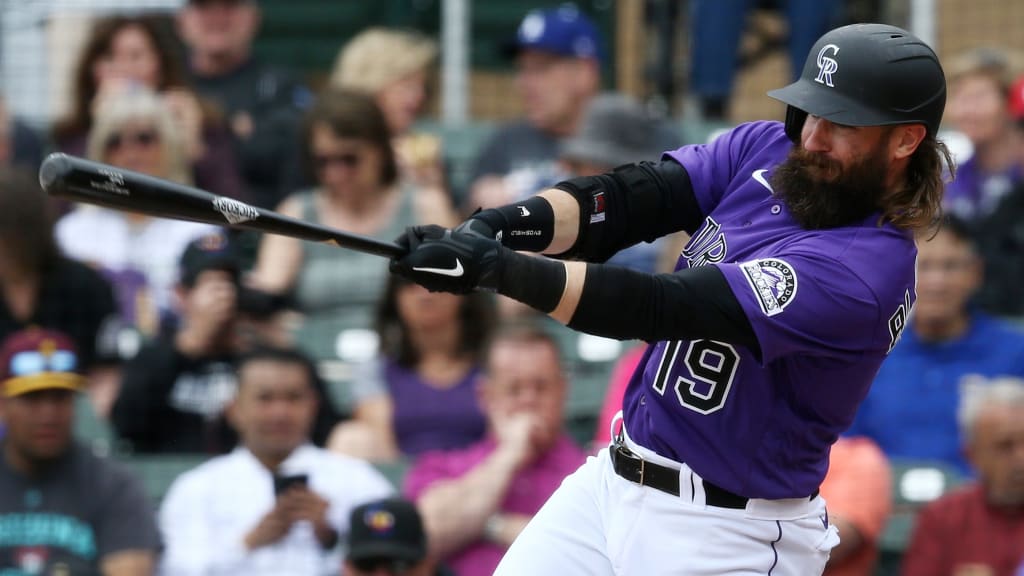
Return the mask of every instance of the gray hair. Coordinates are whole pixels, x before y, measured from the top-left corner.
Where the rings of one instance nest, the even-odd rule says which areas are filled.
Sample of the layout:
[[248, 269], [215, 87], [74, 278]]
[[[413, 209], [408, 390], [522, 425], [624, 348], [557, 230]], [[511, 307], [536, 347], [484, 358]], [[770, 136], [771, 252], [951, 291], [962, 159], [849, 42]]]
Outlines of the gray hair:
[[978, 375], [968, 375], [962, 380], [960, 386], [960, 399], [957, 416], [962, 442], [966, 445], [973, 440], [974, 428], [980, 414], [989, 408], [998, 406], [1002, 407], [1011, 406], [1024, 408], [1024, 379], [1006, 376], [987, 379]]
[[185, 184], [192, 185], [191, 168], [186, 154], [182, 131], [175, 120], [170, 109], [160, 97], [148, 88], [134, 87], [125, 91], [101, 97], [96, 110], [93, 126], [88, 135], [86, 149], [88, 157], [93, 160], [104, 162], [106, 154], [106, 143], [111, 136], [130, 122], [146, 122], [152, 124], [160, 139], [159, 145], [163, 156], [163, 173], [151, 175]]

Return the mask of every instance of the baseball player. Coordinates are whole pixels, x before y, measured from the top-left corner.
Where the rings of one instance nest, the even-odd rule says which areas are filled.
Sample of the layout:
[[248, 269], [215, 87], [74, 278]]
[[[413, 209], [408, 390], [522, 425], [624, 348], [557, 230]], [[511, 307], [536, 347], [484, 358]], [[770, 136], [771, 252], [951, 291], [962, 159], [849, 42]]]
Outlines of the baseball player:
[[[391, 264], [394, 271], [431, 289], [448, 291], [493, 290], [528, 304], [583, 332], [651, 342], [625, 393], [622, 425], [612, 445], [568, 477], [513, 545], [495, 573], [500, 576], [683, 575], [761, 574], [803, 576], [821, 573], [837, 537], [817, 489], [827, 470], [830, 446], [851, 421], [881, 362], [899, 338], [914, 298], [915, 234], [936, 222], [943, 188], [943, 163], [952, 163], [947, 149], [936, 138], [945, 102], [945, 77], [934, 51], [905, 30], [881, 24], [858, 24], [829, 31], [814, 45], [798, 81], [768, 94], [788, 105], [785, 123], [755, 122], [738, 126], [707, 145], [688, 146], [666, 153], [660, 162], [621, 166], [609, 174], [568, 180], [520, 203], [477, 213], [453, 231], [435, 227], [411, 228], [403, 239], [409, 251]], [[673, 274], [650, 275], [599, 264], [619, 249], [679, 230], [692, 234]], [[558, 259], [527, 256], [516, 251], [542, 252]]]

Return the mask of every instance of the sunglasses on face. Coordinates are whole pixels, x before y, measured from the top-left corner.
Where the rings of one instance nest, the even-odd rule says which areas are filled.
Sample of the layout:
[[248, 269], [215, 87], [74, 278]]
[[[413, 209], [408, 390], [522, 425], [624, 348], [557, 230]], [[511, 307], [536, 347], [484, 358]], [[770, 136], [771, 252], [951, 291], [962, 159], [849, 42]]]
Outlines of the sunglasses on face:
[[10, 361], [10, 373], [16, 377], [36, 374], [44, 372], [71, 372], [75, 370], [77, 364], [75, 354], [69, 351], [59, 350], [47, 354], [37, 351], [26, 351], [15, 354]]
[[400, 576], [412, 568], [413, 564], [407, 561], [389, 558], [366, 558], [353, 561], [353, 565], [361, 572], [372, 573], [378, 572], [382, 570], [391, 575]]
[[349, 168], [355, 168], [361, 163], [362, 157], [356, 153], [345, 153], [341, 154], [320, 154], [314, 155], [313, 161], [315, 166], [318, 171], [322, 171], [333, 165], [342, 166]]
[[105, 148], [108, 153], [121, 148], [127, 144], [131, 144], [142, 147], [148, 147], [153, 145], [159, 141], [159, 136], [155, 130], [143, 130], [134, 132], [125, 132], [115, 133], [110, 136], [105, 143]]

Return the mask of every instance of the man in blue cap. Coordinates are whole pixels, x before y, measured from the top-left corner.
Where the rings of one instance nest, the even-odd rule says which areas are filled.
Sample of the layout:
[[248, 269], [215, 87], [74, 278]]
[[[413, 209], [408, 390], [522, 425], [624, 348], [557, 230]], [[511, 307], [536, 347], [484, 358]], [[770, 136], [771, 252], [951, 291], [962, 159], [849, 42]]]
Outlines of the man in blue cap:
[[516, 70], [515, 85], [524, 110], [524, 117], [500, 127], [475, 161], [466, 208], [491, 207], [514, 201], [563, 178], [557, 163], [559, 141], [575, 134], [588, 103], [600, 90], [600, 66], [603, 53], [602, 41], [594, 23], [573, 4], [564, 4], [556, 8], [530, 11], [519, 25], [515, 39], [507, 46], [509, 55], [514, 56]]

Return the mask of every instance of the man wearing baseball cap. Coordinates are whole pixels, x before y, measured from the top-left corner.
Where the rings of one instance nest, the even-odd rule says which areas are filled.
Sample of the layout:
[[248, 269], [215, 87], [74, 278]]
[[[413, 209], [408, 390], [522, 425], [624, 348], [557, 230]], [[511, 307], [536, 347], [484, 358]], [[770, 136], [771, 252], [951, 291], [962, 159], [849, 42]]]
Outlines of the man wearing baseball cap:
[[[260, 344], [275, 344], [266, 330], [255, 329], [258, 324], [273, 324], [273, 317], [284, 310], [287, 303], [246, 287], [240, 281], [242, 266], [238, 245], [225, 234], [219, 232], [196, 239], [187, 246], [179, 260], [180, 278], [177, 288], [181, 325], [146, 343], [137, 355], [124, 365], [121, 389], [113, 407], [111, 420], [120, 437], [130, 443], [136, 452], [155, 453], [182, 452], [219, 454], [229, 452], [237, 442], [237, 436], [224, 417], [224, 409], [235, 396], [237, 380], [235, 363], [241, 353]], [[323, 445], [332, 426], [340, 417], [330, 402], [320, 402], [313, 437], [315, 444]], [[324, 398], [326, 394], [317, 383], [319, 397]]]
[[343, 576], [428, 576], [432, 575], [432, 564], [427, 557], [427, 539], [420, 514], [413, 503], [403, 498], [394, 497], [366, 503], [353, 509], [350, 518], [351, 528]]
[[519, 26], [514, 40], [506, 46], [506, 53], [515, 59], [515, 85], [524, 110], [524, 117], [499, 128], [478, 156], [472, 173], [470, 194], [466, 208], [489, 207], [514, 201], [561, 178], [557, 163], [559, 141], [576, 133], [587, 104], [600, 90], [600, 66], [604, 48], [597, 26], [573, 4], [564, 4], [559, 7], [528, 12]]
[[0, 457], [0, 545], [0, 568], [14, 568], [17, 574], [73, 574], [150, 575], [159, 541], [151, 508], [139, 482], [121, 467], [99, 458], [72, 440], [75, 392], [84, 384], [78, 370], [78, 355], [68, 336], [58, 332], [32, 328], [10, 335], [0, 347], [0, 416], [7, 427]]

